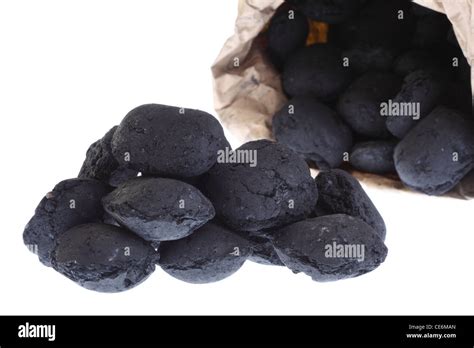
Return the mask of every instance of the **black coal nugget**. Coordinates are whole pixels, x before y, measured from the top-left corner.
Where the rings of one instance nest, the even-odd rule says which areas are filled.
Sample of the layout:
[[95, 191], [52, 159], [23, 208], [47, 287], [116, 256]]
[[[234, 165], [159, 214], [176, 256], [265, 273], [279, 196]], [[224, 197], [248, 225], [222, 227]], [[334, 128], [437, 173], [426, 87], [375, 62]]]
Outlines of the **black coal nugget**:
[[362, 2], [361, 0], [349, 0], [351, 1], [343, 0], [287, 0], [287, 2], [299, 9], [308, 17], [314, 20], [325, 22], [331, 24], [339, 23], [345, 21], [357, 12], [357, 10]]
[[117, 221], [146, 240], [155, 242], [179, 239], [185, 237], [214, 217], [215, 211], [210, 201], [196, 188], [179, 180], [160, 178], [137, 178], [122, 184], [103, 199], [103, 204], [106, 211]]
[[116, 125], [106, 133], [104, 137], [98, 140], [91, 145], [87, 151], [86, 158], [80, 170], [78, 177], [81, 178], [87, 178], [99, 180], [115, 187], [119, 185], [119, 184], [137, 176], [138, 172], [120, 165], [114, 157], [112, 153], [111, 142], [117, 127]]
[[116, 226], [94, 223], [75, 226], [59, 236], [54, 250], [52, 263], [54, 269], [81, 286], [90, 290], [101, 292], [118, 292], [130, 289], [144, 281], [155, 269], [157, 258], [156, 251], [146, 242], [131, 232]]
[[388, 251], [382, 240], [373, 228], [360, 219], [345, 214], [337, 214], [304, 220], [282, 228], [276, 232], [273, 241], [278, 254], [283, 263], [295, 273], [303, 272], [314, 280], [324, 282], [356, 277], [372, 271], [384, 262]]
[[101, 182], [90, 179], [69, 179], [59, 182], [40, 202], [35, 211], [35, 214], [27, 224], [23, 233], [23, 240], [30, 250], [38, 254], [39, 260], [47, 266], [51, 266], [51, 254], [56, 238], [64, 232], [74, 226], [81, 224], [93, 222], [101, 222], [104, 215], [104, 211], [101, 204], [101, 198], [110, 191], [109, 187]]
[[428, 114], [439, 104], [445, 88], [444, 79], [441, 74], [434, 71], [426, 70], [418, 70], [406, 76], [401, 90], [393, 99], [392, 105], [397, 107], [394, 112], [390, 106], [390, 113], [385, 119], [387, 129], [395, 136], [401, 139], [424, 117]]
[[323, 101], [330, 101], [336, 99], [339, 93], [343, 91], [350, 81], [351, 77], [349, 68], [343, 66], [343, 63], [340, 50], [334, 46], [327, 44], [316, 44], [311, 46], [301, 49], [289, 58], [284, 68], [282, 76], [282, 82], [285, 92], [290, 96], [296, 96], [313, 95]]
[[407, 134], [397, 146], [394, 155], [395, 164], [398, 175], [404, 184], [413, 189], [432, 195], [441, 195], [455, 187], [466, 174], [474, 168], [474, 123], [465, 116], [453, 110], [443, 107], [438, 107]]
[[315, 180], [320, 194], [315, 212], [319, 216], [335, 214], [345, 214], [359, 218], [372, 227], [382, 240], [385, 240], [386, 228], [383, 218], [356, 178], [343, 170], [335, 169], [333, 170], [320, 172]]
[[169, 274], [178, 279], [186, 282], [198, 284], [216, 282], [228, 277], [237, 271], [244, 263], [247, 257], [250, 253], [248, 242], [223, 226], [213, 222], [209, 222], [187, 237], [176, 241], [169, 241], [160, 243], [159, 251], [160, 255], [159, 265]]
[[274, 65], [280, 70], [291, 54], [292, 54], [298, 49], [304, 47], [305, 45], [309, 30], [309, 25], [308, 20], [301, 12], [286, 8], [280, 8], [272, 18], [270, 22], [267, 34], [268, 44], [268, 53]]
[[355, 168], [359, 170], [371, 173], [379, 174], [394, 173], [395, 169], [393, 157], [394, 149], [397, 144], [397, 141], [368, 141], [355, 144], [350, 155], [350, 164]]
[[402, 81], [397, 75], [391, 73], [377, 72], [371, 72], [363, 75], [354, 82], [351, 85], [339, 98], [337, 106], [337, 111], [350, 126], [353, 130], [359, 134], [377, 138], [386, 138], [390, 136], [385, 124], [386, 118], [381, 115], [381, 104], [396, 96], [401, 87]]
[[274, 115], [272, 122], [273, 133], [276, 140], [280, 143], [284, 144], [307, 160], [322, 169], [337, 167], [341, 165], [343, 161], [345, 153], [349, 153], [352, 143], [352, 133], [349, 127], [344, 123], [339, 115], [327, 106], [319, 102], [313, 97], [295, 97], [282, 107], [283, 108]]
[[309, 167], [302, 158], [282, 144], [272, 142], [268, 140], [260, 140], [247, 143], [235, 150], [235, 157], [229, 157], [225, 163], [219, 163], [214, 166], [205, 178], [204, 189], [207, 196], [214, 205], [217, 215], [223, 222], [234, 230], [251, 231], [258, 231], [279, 226], [303, 219], [311, 213], [317, 201], [317, 189], [311, 177]]
[[115, 132], [112, 141], [112, 152], [119, 163], [146, 174], [152, 174], [164, 176], [187, 177], [197, 176], [206, 172], [216, 163], [218, 150], [225, 148], [228, 144], [225, 138], [222, 127], [212, 115], [202, 111], [155, 104], [148, 104], [137, 107], [128, 113]]

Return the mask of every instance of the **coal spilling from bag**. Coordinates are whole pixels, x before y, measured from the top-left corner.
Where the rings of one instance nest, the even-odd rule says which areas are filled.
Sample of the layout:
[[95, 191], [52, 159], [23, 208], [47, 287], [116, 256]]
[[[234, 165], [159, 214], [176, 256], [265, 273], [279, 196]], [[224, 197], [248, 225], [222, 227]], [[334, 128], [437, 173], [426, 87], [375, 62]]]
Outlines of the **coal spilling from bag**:
[[[37, 254], [41, 262], [86, 289], [107, 293], [122, 292], [133, 288], [147, 280], [158, 266], [173, 278], [193, 284], [205, 284], [224, 280], [238, 271], [247, 260], [261, 265], [287, 267], [296, 272], [302, 270], [318, 281], [337, 280], [359, 275], [375, 269], [385, 258], [385, 225], [378, 211], [356, 180], [349, 173], [323, 172], [315, 181], [304, 158], [284, 144], [266, 140], [247, 142], [235, 150], [230, 148], [218, 121], [203, 111], [147, 103], [129, 112], [120, 125], [109, 130], [104, 137], [89, 146], [79, 177], [62, 181], [42, 199], [23, 233], [23, 239], [29, 250]], [[355, 261], [352, 255], [341, 255], [334, 249], [338, 261], [307, 253], [308, 265], [301, 266], [305, 243], [331, 248], [335, 239], [348, 251], [356, 241], [366, 252]], [[317, 276], [303, 267], [329, 270], [327, 276]], [[329, 233], [320, 236], [321, 221], [328, 221]], [[284, 232], [294, 230], [302, 222], [304, 229], [294, 234]], [[344, 150], [349, 151], [352, 143], [349, 138]]]
[[[288, 99], [269, 121], [274, 139], [298, 153], [312, 167], [322, 170], [337, 168], [371, 173], [404, 183], [407, 188], [433, 195], [440, 195], [450, 192], [456, 193], [455, 187], [472, 179], [464, 178], [474, 164], [472, 157], [466, 156], [454, 165], [447, 154], [437, 154], [436, 141], [427, 136], [420, 136], [416, 142], [411, 134], [424, 134], [435, 131], [441, 137], [437, 143], [447, 144], [447, 149], [461, 152], [470, 147], [469, 138], [474, 138], [471, 125], [474, 120], [470, 65], [459, 44], [453, 27], [447, 16], [407, 0], [365, 1], [311, 0], [306, 1], [286, 0], [277, 10], [268, 27], [261, 33], [268, 40], [261, 40], [263, 51], [269, 53], [269, 62], [274, 64], [280, 74], [282, 89]], [[448, 109], [446, 123], [452, 125], [444, 130], [433, 128], [434, 117], [424, 121], [435, 110], [441, 108]], [[280, 48], [285, 48], [284, 59], [277, 61], [271, 51]], [[394, 149], [398, 142], [403, 150], [403, 158], [397, 157]], [[459, 122], [457, 114], [466, 119], [465, 130], [457, 126]], [[441, 168], [444, 164], [447, 168], [458, 167], [443, 174], [433, 168]], [[423, 177], [426, 187], [415, 180], [417, 173]], [[306, 32], [305, 18], [310, 27], [305, 41], [302, 35]], [[424, 159], [419, 164], [406, 158]]]

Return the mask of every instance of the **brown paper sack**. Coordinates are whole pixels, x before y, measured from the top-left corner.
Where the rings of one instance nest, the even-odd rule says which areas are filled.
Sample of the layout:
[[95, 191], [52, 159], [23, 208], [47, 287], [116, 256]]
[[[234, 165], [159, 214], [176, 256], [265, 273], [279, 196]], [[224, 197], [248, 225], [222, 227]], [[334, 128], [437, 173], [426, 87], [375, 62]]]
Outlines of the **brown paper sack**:
[[[272, 17], [278, 7], [282, 4], [285, 0], [239, 0], [239, 12], [235, 25], [235, 33], [227, 40], [212, 67], [212, 72], [214, 80], [214, 102], [216, 111], [225, 127], [242, 143], [253, 140], [265, 138], [271, 139], [271, 117], [286, 103], [286, 98], [282, 91], [279, 75], [267, 60], [259, 42], [259, 35]], [[419, 4], [445, 14], [453, 24], [454, 30], [460, 45], [472, 68], [474, 59], [474, 0], [414, 0]], [[401, 189], [405, 188], [398, 178], [351, 171], [355, 176], [366, 184]], [[474, 197], [474, 175], [472, 172], [449, 196], [469, 198]], [[473, 87], [474, 85], [474, 74], [470, 73]]]

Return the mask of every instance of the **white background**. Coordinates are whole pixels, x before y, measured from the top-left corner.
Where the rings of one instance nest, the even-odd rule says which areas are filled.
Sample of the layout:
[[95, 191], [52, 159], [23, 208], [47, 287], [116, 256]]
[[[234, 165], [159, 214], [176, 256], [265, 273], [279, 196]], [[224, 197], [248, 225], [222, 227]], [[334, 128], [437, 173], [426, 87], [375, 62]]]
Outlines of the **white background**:
[[386, 262], [373, 272], [358, 278], [332, 283], [317, 283], [302, 275], [294, 275], [285, 268], [263, 266], [247, 262], [239, 272], [223, 281], [208, 285], [191, 285], [172, 278], [159, 269], [144, 283], [131, 291], [117, 294], [100, 294], [83, 289], [53, 270], [45, 267], [22, 244], [22, 231], [42, 196], [61, 180], [76, 176], [88, 146], [114, 125], [132, 108], [144, 103], [154, 102], [202, 109], [214, 114], [210, 67], [227, 38], [232, 34], [237, 8], [237, 0], [143, 0], [139, 1], [107, 0], [29, 0], [0, 0], [0, 90], [2, 190], [1, 201], [0, 262], [0, 314], [474, 314], [474, 229], [474, 202], [370, 188], [368, 192], [383, 215], [388, 226], [387, 243], [389, 252]]

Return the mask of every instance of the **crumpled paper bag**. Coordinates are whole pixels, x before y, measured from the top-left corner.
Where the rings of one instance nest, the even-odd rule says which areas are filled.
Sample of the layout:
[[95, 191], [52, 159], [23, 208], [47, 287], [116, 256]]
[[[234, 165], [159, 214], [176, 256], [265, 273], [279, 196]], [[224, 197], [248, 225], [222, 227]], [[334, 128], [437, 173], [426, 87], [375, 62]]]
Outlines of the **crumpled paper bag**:
[[[286, 103], [286, 98], [282, 91], [279, 75], [273, 68], [260, 48], [258, 37], [278, 8], [285, 0], [239, 0], [239, 13], [235, 25], [235, 33], [225, 43], [211, 69], [214, 80], [214, 102], [216, 111], [225, 127], [242, 143], [252, 140], [266, 138], [272, 138], [271, 129], [271, 117]], [[472, 68], [474, 60], [474, 0], [414, 0], [419, 4], [445, 14], [453, 24], [454, 30], [460, 45]], [[354, 171], [353, 174], [360, 180], [368, 184], [398, 188], [404, 188], [403, 184], [398, 180], [391, 177], [387, 177]], [[474, 85], [474, 74], [470, 74], [473, 87]]]

